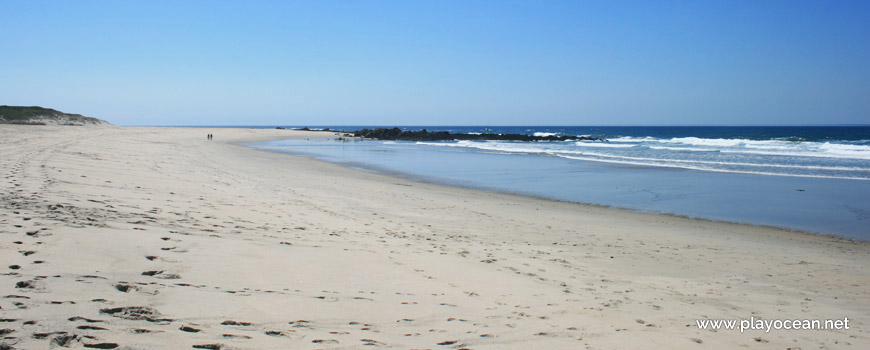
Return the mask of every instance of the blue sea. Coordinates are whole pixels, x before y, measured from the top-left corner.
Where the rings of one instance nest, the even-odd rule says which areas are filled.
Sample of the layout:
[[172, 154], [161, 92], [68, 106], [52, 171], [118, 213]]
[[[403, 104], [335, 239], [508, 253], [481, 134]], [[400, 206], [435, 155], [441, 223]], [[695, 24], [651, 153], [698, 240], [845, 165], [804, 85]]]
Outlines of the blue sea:
[[[656, 213], [665, 213], [716, 220], [764, 225], [870, 241], [870, 126], [792, 127], [647, 127], [405, 126], [404, 130], [448, 131], [454, 133], [515, 133], [533, 135], [589, 136], [606, 139], [607, 142], [580, 141], [540, 142], [476, 141], [414, 142], [365, 140], [350, 141], [327, 137], [304, 140], [283, 140], [251, 144], [260, 149], [304, 155], [364, 170], [386, 173], [424, 181], [568, 201], [596, 204]], [[351, 131], [374, 126], [321, 126], [333, 130]]]

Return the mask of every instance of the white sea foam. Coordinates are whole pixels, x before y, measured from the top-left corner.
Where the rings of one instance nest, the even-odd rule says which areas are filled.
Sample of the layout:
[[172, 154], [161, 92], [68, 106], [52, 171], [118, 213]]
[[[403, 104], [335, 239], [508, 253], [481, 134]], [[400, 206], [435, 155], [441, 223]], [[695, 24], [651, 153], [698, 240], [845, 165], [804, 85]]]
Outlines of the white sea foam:
[[[818, 157], [852, 159], [870, 159], [870, 146], [822, 143], [815, 143], [815, 145], [809, 145], [802, 148], [767, 148], [751, 149], [722, 147], [718, 148], [707, 148], [649, 145], [643, 145], [651, 149], [658, 150], [703, 152], [716, 152], [740, 154], [766, 155], [800, 157]], [[455, 143], [439, 142], [420, 142], [416, 144], [453, 147], [462, 147], [525, 153], [535, 153], [553, 151], [549, 149], [537, 148], [528, 148], [538, 145], [538, 143], [506, 143], [494, 141], [459, 141]], [[586, 147], [609, 148], [628, 149], [638, 147], [642, 145], [616, 144], [578, 141], [572, 144], [577, 146]], [[553, 145], [549, 143], [540, 143], [540, 145]], [[825, 149], [824, 151], [815, 150], [820, 148]], [[556, 151], [565, 152], [561, 149]]]
[[659, 140], [659, 139], [651, 137], [635, 138], [637, 137], [617, 137], [619, 138], [614, 138], [608, 139], [608, 141], [613, 142], [634, 142], [632, 143], [642, 142], [655, 141]]
[[666, 143], [672, 143], [689, 145], [702, 146], [727, 147], [734, 147], [754, 142], [752, 140], [734, 139], [711, 139], [692, 137], [684, 137], [680, 138], [674, 138], [667, 140], [660, 140], [657, 142]]
[[418, 145], [436, 146], [445, 147], [470, 147], [472, 142], [473, 141], [458, 141], [448, 142], [450, 141], [444, 142], [429, 142], [419, 141], [415, 143]]
[[560, 155], [560, 157], [569, 159], [590, 161], [629, 165], [645, 166], [652, 167], [664, 167], [679, 168], [693, 170], [716, 172], [763, 175], [784, 176], [795, 177], [818, 178], [843, 179], [850, 180], [870, 180], [870, 178], [845, 176], [815, 175], [817, 174], [797, 174], [769, 172], [722, 169], [709, 167], [695, 166], [680, 164], [665, 164], [649, 162], [618, 160], [612, 160], [589, 157], [580, 157], [576, 156]]
[[650, 145], [646, 147], [649, 147], [650, 149], [663, 150], [681, 151], [702, 152], [719, 152], [719, 150], [717, 149], [702, 148], [680, 147], [658, 146], [654, 146]]
[[649, 137], [640, 138], [634, 137], [621, 137], [608, 140], [613, 143], [641, 145], [657, 150], [708, 152], [741, 153], [759, 155], [803, 157], [817, 157], [847, 159], [870, 160], [870, 145], [844, 144], [825, 142], [777, 140], [720, 139], [713, 139], [693, 137], [686, 137], [667, 139], [660, 139]]
[[[808, 142], [773, 140], [719, 139], [710, 139], [690, 137], [667, 139], [625, 137], [610, 139], [610, 143], [588, 142], [577, 142], [573, 144], [579, 147], [614, 148], [629, 148], [643, 146], [656, 150], [703, 152], [722, 152], [726, 153], [800, 157], [820, 157], [846, 159], [870, 160], [870, 145], [860, 145], [812, 142]], [[454, 146], [480, 148], [483, 146], [464, 143], [460, 143]], [[438, 145], [451, 145], [442, 143]]]
[[634, 157], [588, 152], [553, 152], [554, 155], [573, 154], [579, 154], [607, 159], [613, 159], [639, 161], [650, 162], [649, 164], [657, 164], [667, 166], [672, 163], [689, 164], [703, 164], [719, 166], [734, 166], [780, 168], [812, 170], [837, 171], [864, 172], [870, 172], [870, 168], [851, 167], [829, 166], [804, 165], [790, 164], [755, 163], [739, 162], [717, 161], [696, 160], [661, 158]]
[[649, 144], [648, 148], [659, 150], [684, 151], [701, 152], [717, 152], [735, 154], [760, 155], [775, 156], [798, 157], [829, 158], [843, 159], [870, 160], [870, 151], [850, 151], [828, 150], [814, 150], [811, 148], [791, 148], [793, 149], [772, 147], [741, 148], [705, 148], [683, 147], [653, 146]]
[[599, 142], [589, 142], [579, 141], [575, 143], [576, 146], [585, 147], [613, 148], [628, 148], [637, 147], [640, 145], [622, 144], [615, 144]]
[[557, 136], [558, 134], [559, 133], [541, 132], [537, 132], [533, 133], [533, 136], [540, 137]]
[[[647, 146], [653, 150], [663, 150], [665, 153], [643, 153], [641, 148], [639, 153], [620, 154], [619, 149], [636, 149], [641, 145], [633, 144], [614, 144], [583, 142], [577, 142], [572, 145], [601, 150], [596, 152], [585, 149], [572, 149], [549, 143], [521, 143], [489, 141], [460, 141], [456, 142], [418, 142], [418, 144], [447, 147], [457, 147], [496, 152], [520, 154], [539, 154], [591, 161], [655, 167], [674, 167], [698, 170], [737, 173], [792, 176], [870, 180], [866, 177], [805, 173], [815, 171], [819, 172], [862, 173], [870, 172], [870, 167], [863, 167], [813, 164], [786, 164], [760, 159], [756, 162], [729, 160], [714, 160], [717, 158], [695, 159], [689, 158], [677, 159], [668, 151], [681, 150], [689, 150], [695, 152], [714, 152], [771, 155], [808, 156], [812, 152], [774, 152], [757, 150], [731, 149], [723, 150], [693, 147], [663, 146]], [[782, 172], [749, 170], [753, 168], [758, 169], [782, 169]]]
[[866, 145], [833, 144], [828, 142], [826, 142], [818, 146], [820, 150], [827, 152], [836, 153], [836, 154], [853, 156], [864, 159], [870, 159], [870, 146]]
[[731, 149], [721, 149], [720, 153], [745, 154], [777, 156], [801, 157], [824, 158], [846, 159], [855, 160], [870, 160], [870, 152], [866, 153], [867, 154], [861, 153], [850, 154], [847, 152], [830, 152], [808, 151], [772, 151]]

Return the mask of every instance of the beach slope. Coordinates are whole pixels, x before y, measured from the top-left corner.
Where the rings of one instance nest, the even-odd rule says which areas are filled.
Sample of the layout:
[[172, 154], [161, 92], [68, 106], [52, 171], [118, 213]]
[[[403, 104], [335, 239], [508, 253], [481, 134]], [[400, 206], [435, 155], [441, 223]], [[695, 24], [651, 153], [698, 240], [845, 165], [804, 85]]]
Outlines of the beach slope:
[[[772, 348], [864, 349], [870, 347], [867, 324], [870, 313], [870, 245], [770, 228], [681, 218], [426, 184], [351, 169], [298, 156], [258, 151], [242, 146], [238, 142], [318, 135], [323, 133], [284, 130], [25, 126], [0, 124], [0, 347], [20, 349], [66, 347], [160, 349], [164, 348], [243, 349], [389, 348], [470, 349]], [[695, 320], [752, 318], [770, 320], [849, 320], [849, 330], [700, 330]]]

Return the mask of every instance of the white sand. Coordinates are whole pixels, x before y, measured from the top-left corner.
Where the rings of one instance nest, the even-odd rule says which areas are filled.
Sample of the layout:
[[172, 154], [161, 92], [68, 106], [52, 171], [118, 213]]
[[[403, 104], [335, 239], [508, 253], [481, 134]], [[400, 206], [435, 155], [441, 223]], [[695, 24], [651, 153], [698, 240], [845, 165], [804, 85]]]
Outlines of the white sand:
[[[289, 130], [4, 126], [0, 127], [0, 289], [0, 343], [19, 349], [43, 349], [64, 344], [72, 348], [111, 343], [130, 349], [190, 348], [198, 344], [247, 349], [383, 348], [473, 349], [782, 348], [870, 349], [867, 321], [870, 316], [870, 245], [774, 229], [640, 213], [425, 184], [345, 168], [301, 157], [252, 150], [232, 142], [311, 135]], [[770, 319], [849, 319], [850, 330], [709, 331], [696, 328], [695, 318], [739, 319], [752, 317]], [[205, 140], [208, 132], [215, 133], [215, 142]], [[222, 325], [226, 320], [250, 325]]]

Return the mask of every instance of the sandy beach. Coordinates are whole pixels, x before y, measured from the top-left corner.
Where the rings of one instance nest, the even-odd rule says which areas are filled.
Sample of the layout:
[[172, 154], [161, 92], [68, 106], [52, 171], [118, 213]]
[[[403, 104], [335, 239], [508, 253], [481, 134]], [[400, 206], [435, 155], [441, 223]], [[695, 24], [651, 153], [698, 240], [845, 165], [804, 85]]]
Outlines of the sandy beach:
[[[451, 349], [618, 349], [630, 348], [707, 349], [870, 349], [870, 244], [777, 229], [642, 213], [415, 182], [295, 156], [240, 147], [239, 142], [319, 135], [323, 133], [284, 130], [123, 127], [0, 126], [0, 349], [90, 348], [147, 349], [313, 349], [342, 348]], [[751, 319], [771, 320], [849, 320], [849, 330], [700, 330], [696, 319]]]

